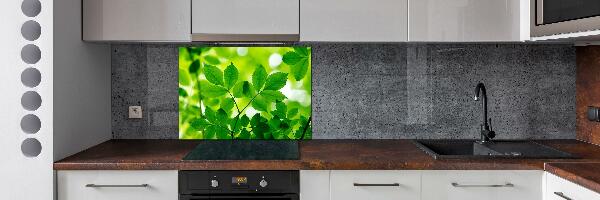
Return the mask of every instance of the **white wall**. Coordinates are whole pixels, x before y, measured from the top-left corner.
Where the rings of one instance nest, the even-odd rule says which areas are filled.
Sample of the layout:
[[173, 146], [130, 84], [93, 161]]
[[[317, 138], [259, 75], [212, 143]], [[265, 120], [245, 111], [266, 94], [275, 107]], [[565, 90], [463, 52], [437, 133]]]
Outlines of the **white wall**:
[[[52, 169], [53, 157], [53, 142], [52, 137], [53, 133], [52, 110], [53, 112], [52, 85], [53, 75], [52, 66], [53, 28], [52, 23], [53, 9], [53, 1], [41, 0], [41, 13], [34, 17], [27, 17], [21, 11], [22, 0], [1, 0], [0, 5], [0, 67], [0, 182], [0, 200], [38, 200], [53, 199], [53, 173]], [[21, 25], [28, 20], [36, 20], [41, 26], [41, 37], [33, 41], [27, 41], [21, 35]], [[33, 67], [39, 70], [42, 76], [41, 83], [35, 87], [31, 88], [24, 86], [21, 82], [21, 73], [28, 67]], [[27, 64], [21, 60], [21, 48], [28, 44], [33, 44], [38, 46], [41, 52], [41, 58], [36, 64]], [[41, 122], [40, 130], [33, 134], [27, 134], [20, 128], [20, 120], [27, 114], [33, 114], [39, 117]], [[40, 107], [31, 111], [25, 110], [21, 103], [21, 95], [27, 91], [36, 91], [41, 97], [42, 101]], [[41, 153], [34, 157], [26, 157], [21, 151], [21, 144], [27, 138], [37, 139], [41, 144]]]
[[111, 138], [111, 79], [110, 46], [106, 44], [88, 43], [81, 42], [81, 0], [54, 0], [54, 28], [55, 32], [54, 39], [54, 142], [54, 160], [58, 160], [105, 141]]

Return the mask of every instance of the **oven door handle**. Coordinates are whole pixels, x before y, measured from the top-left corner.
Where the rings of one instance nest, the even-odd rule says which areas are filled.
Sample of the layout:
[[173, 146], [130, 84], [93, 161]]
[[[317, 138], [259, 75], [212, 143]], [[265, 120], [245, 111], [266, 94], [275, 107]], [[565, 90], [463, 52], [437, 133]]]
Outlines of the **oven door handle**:
[[296, 200], [300, 200], [297, 194], [272, 195], [260, 195], [250, 194], [244, 195], [246, 194], [241, 194], [239, 195], [227, 195], [205, 196], [183, 195], [180, 196], [180, 200], [199, 200], [220, 199], [249, 199], [247, 200], [254, 199], [277, 199]]

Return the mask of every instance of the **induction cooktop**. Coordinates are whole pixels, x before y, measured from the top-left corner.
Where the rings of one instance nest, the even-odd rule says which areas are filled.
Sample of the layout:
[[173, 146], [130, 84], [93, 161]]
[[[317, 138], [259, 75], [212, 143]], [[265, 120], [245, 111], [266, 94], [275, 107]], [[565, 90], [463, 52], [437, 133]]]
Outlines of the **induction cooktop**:
[[294, 140], [204, 140], [199, 144], [182, 159], [187, 161], [196, 160], [299, 160], [299, 152], [298, 141]]

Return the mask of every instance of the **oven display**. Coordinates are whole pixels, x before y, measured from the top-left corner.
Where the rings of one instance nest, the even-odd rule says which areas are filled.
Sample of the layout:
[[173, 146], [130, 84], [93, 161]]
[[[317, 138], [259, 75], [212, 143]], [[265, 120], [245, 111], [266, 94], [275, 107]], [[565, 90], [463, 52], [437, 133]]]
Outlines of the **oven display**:
[[232, 177], [232, 184], [237, 185], [247, 185], [248, 181], [248, 178], [246, 177], [236, 176], [238, 177]]

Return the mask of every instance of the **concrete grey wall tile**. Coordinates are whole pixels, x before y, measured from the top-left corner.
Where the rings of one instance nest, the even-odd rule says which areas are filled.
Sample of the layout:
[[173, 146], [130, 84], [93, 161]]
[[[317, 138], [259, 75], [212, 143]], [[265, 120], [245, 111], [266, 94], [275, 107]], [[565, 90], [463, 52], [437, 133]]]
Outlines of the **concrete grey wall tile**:
[[[494, 128], [501, 139], [533, 138], [537, 139], [558, 138], [575, 138], [575, 49], [570, 45], [510, 44], [335, 44], [312, 44], [312, 67], [313, 137], [321, 139], [441, 138], [478, 138], [482, 119], [481, 102], [473, 101], [474, 89], [477, 82], [484, 82], [488, 90], [490, 114]], [[163, 45], [114, 45], [112, 65], [113, 75], [113, 138], [136, 138], [155, 139], [178, 138], [178, 110], [177, 87], [178, 45], [167, 44]], [[127, 106], [137, 104], [144, 106], [144, 120], [127, 120]]]

